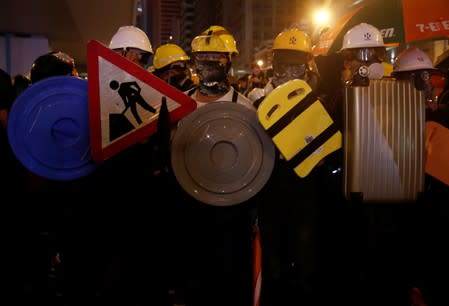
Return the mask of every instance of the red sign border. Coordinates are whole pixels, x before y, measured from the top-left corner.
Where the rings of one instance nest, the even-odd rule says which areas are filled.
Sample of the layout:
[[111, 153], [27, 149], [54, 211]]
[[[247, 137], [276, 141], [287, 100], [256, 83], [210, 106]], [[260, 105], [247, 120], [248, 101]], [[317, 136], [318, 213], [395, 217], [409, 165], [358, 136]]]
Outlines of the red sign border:
[[102, 148], [102, 142], [100, 96], [99, 61], [99, 57], [102, 57], [135, 77], [139, 80], [149, 85], [160, 92], [164, 95], [182, 105], [170, 112], [170, 121], [173, 124], [196, 109], [197, 105], [195, 100], [136, 64], [123, 57], [101, 43], [95, 40], [90, 40], [87, 45], [88, 73], [89, 118], [90, 124], [90, 141], [92, 158], [97, 162], [103, 161], [113, 156], [138, 142], [143, 141], [156, 132], [157, 126], [157, 119], [150, 123], [146, 124], [125, 136], [112, 142], [109, 146]]

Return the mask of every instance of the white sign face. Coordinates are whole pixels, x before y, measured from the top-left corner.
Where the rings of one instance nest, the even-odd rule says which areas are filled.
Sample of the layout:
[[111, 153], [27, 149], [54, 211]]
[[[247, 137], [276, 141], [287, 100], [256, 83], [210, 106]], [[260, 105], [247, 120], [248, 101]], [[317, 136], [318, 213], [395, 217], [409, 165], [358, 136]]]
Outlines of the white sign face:
[[159, 91], [127, 72], [121, 69], [104, 58], [99, 58], [100, 82], [100, 103], [102, 144], [102, 148], [109, 146], [110, 143], [132, 132], [124, 128], [121, 135], [111, 135], [111, 125], [115, 123], [109, 119], [114, 116], [123, 116], [122, 122], [128, 121], [130, 128], [132, 125], [132, 130], [137, 129], [156, 120], [157, 120], [161, 103], [163, 97], [166, 97], [167, 105], [169, 112], [181, 107], [181, 104], [167, 97]]
[[174, 123], [196, 109], [196, 103], [193, 99], [129, 60], [96, 41], [89, 41], [88, 46], [88, 70], [90, 133], [93, 160], [101, 161], [110, 157], [130, 146], [149, 137], [156, 132], [160, 109], [163, 101], [165, 101], [168, 109], [170, 122]]

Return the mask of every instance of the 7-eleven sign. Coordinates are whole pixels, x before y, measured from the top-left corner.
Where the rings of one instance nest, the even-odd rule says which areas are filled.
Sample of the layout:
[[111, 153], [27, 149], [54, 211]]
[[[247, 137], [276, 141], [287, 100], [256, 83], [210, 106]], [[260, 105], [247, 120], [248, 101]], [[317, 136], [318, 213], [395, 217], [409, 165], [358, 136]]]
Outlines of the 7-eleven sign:
[[196, 102], [188, 96], [131, 61], [113, 51], [99, 42], [92, 39], [87, 45], [88, 69], [88, 83], [90, 130], [90, 139], [92, 150], [92, 156], [95, 161], [103, 161], [132, 145], [147, 138], [156, 132], [158, 118], [162, 100], [166, 100], [171, 122], [176, 122], [196, 109]]

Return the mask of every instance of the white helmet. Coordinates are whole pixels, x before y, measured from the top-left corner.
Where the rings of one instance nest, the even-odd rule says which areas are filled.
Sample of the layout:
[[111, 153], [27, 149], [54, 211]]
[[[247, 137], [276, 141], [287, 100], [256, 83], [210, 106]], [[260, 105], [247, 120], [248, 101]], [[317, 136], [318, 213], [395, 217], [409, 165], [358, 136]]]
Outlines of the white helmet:
[[385, 47], [384, 41], [382, 36], [379, 30], [375, 27], [369, 24], [365, 23], [361, 23], [348, 30], [344, 36], [343, 41], [343, 45], [341, 50], [347, 49], [360, 48], [364, 48]]
[[393, 69], [393, 73], [397, 72], [401, 72], [419, 70], [433, 70], [435, 69], [429, 56], [424, 52], [418, 48], [413, 47], [405, 50], [400, 53], [397, 57], [394, 64]]
[[121, 26], [118, 30], [114, 35], [111, 40], [109, 44], [109, 49], [117, 49], [136, 48], [146, 52], [153, 53], [152, 47], [149, 39], [145, 32], [138, 28], [134, 26]]

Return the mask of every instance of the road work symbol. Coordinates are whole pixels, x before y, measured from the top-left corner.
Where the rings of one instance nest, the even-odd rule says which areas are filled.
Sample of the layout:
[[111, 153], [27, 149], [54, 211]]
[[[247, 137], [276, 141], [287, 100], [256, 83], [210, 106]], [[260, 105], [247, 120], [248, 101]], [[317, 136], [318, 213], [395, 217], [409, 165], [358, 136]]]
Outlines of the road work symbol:
[[135, 81], [129, 82], [122, 82], [121, 84], [115, 80], [112, 80], [109, 85], [111, 89], [116, 90], [118, 89], [118, 93], [120, 96], [125, 106], [125, 108], [122, 112], [123, 115], [130, 107], [132, 113], [138, 124], [143, 123], [137, 111], [136, 104], [137, 103], [146, 110], [155, 114], [157, 110], [147, 103], [140, 94], [141, 90], [140, 86]]

